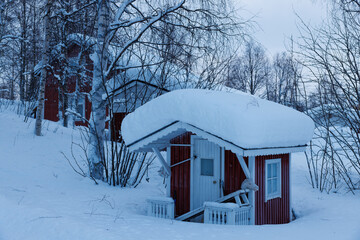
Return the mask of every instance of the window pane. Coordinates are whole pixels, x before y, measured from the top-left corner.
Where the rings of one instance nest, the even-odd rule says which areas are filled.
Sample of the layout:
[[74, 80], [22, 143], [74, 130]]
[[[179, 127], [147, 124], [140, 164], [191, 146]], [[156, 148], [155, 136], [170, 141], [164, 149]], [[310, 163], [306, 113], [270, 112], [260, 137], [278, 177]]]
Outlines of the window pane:
[[212, 159], [203, 159], [202, 157], [201, 162], [201, 175], [206, 176], [213, 176], [214, 174], [214, 160]]
[[77, 113], [79, 113], [83, 118], [84, 116], [83, 117], [84, 110], [84, 105], [82, 104], [78, 104], [77, 107]]
[[272, 193], [276, 193], [278, 191], [277, 188], [278, 188], [277, 185], [277, 178], [276, 178], [272, 180]]
[[267, 177], [269, 178], [273, 177], [271, 175], [272, 170], [271, 172], [271, 168], [272, 164], [268, 164], [267, 167]]
[[271, 180], [267, 180], [267, 194], [271, 194], [272, 190], [272, 187]]
[[278, 175], [277, 172], [278, 168], [278, 164], [274, 163], [275, 164], [271, 164], [273, 165], [272, 170], [272, 177], [276, 177]]

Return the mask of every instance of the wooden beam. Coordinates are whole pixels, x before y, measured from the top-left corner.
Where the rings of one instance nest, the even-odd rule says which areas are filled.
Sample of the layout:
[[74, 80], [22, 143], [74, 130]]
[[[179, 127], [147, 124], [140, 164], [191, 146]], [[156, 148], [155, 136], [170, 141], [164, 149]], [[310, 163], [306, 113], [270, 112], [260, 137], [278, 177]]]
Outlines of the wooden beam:
[[234, 199], [235, 197], [235, 201], [239, 206], [240, 208], [242, 205], [242, 203], [239, 197], [240, 196], [235, 196]]
[[193, 145], [189, 144], [170, 144], [170, 146], [181, 147], [190, 147]]
[[245, 174], [246, 178], [252, 179], [249, 169], [246, 164], [244, 160], [243, 156], [242, 156], [238, 154], [236, 154], [236, 155], [241, 166]]
[[250, 204], [249, 200], [245, 194], [242, 194], [240, 195], [242, 199], [244, 201], [244, 205], [245, 204], [251, 205]]
[[153, 152], [157, 155], [157, 157], [160, 161], [164, 168], [168, 174], [170, 176], [171, 176], [171, 172], [170, 167], [165, 160], [158, 149], [156, 148], [152, 148]]

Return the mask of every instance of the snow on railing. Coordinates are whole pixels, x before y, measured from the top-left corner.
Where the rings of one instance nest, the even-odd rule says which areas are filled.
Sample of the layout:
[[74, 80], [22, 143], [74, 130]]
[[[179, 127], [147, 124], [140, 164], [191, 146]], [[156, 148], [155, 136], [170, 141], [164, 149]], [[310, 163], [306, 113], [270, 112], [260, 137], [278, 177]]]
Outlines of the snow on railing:
[[250, 225], [250, 206], [244, 206], [240, 207], [234, 203], [223, 203], [209, 202], [205, 202], [204, 205], [205, 209], [204, 214], [204, 223], [212, 224], [235, 225]]
[[148, 216], [151, 216], [159, 218], [174, 219], [174, 201], [172, 198], [166, 197], [154, 197], [152, 198], [148, 198], [147, 200], [148, 206], [148, 210], [147, 212]]

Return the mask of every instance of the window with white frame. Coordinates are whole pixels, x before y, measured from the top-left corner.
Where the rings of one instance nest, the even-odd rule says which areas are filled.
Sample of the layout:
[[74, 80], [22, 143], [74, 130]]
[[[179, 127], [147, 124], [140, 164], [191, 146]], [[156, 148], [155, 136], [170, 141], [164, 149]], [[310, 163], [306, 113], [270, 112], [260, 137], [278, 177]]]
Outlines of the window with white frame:
[[85, 97], [83, 96], [79, 96], [78, 98], [78, 102], [76, 108], [77, 113], [81, 116], [79, 116], [75, 119], [79, 121], [80, 121], [81, 119], [82, 121], [85, 116]]
[[265, 160], [265, 200], [268, 201], [268, 200], [276, 198], [281, 197], [281, 160], [280, 158], [278, 159], [271, 159]]

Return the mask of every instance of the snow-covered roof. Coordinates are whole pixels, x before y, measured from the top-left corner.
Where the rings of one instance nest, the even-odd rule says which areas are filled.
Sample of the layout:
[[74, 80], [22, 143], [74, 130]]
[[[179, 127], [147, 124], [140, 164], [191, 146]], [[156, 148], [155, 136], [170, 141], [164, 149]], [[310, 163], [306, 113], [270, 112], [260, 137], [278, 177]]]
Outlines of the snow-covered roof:
[[67, 41], [75, 43], [79, 45], [85, 45], [90, 46], [95, 44], [96, 42], [96, 38], [86, 35], [78, 33], [72, 33], [67, 36]]
[[[306, 145], [312, 138], [314, 130], [314, 124], [310, 117], [302, 113], [288, 107], [253, 96], [239, 91], [234, 93], [221, 91], [204, 90], [196, 89], [187, 89], [185, 90], [178, 90], [167, 93], [154, 99], [140, 107], [126, 117], [122, 124], [122, 135], [127, 145], [130, 146], [137, 142], [138, 148], [142, 145], [138, 143], [147, 138], [176, 123], [180, 122], [192, 126], [220, 139], [244, 149], [279, 148], [297, 147]], [[156, 141], [155, 137], [150, 141]], [[165, 133], [158, 138], [164, 137]], [[148, 140], [146, 144], [151, 144]], [[132, 150], [138, 150], [133, 147]]]

